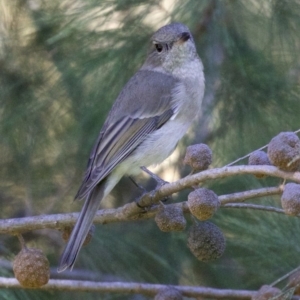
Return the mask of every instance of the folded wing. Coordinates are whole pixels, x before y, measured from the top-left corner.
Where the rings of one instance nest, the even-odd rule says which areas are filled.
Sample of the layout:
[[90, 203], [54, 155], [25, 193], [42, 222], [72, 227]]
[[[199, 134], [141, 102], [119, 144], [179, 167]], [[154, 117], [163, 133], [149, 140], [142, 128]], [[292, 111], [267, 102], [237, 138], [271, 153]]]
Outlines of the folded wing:
[[[97, 141], [91, 153], [85, 177], [79, 190], [75, 198], [83, 198], [87, 196], [95, 186], [109, 174], [114, 168], [128, 157], [145, 139], [150, 134], [165, 124], [177, 111], [177, 107], [173, 100], [173, 92], [178, 83], [175, 79], [162, 73], [146, 71], [140, 71], [131, 79], [125, 87], [126, 93], [122, 91], [115, 103], [110, 114], [101, 131]], [[120, 101], [126, 108], [127, 114], [120, 113], [118, 116], [112, 113], [116, 106], [120, 105]], [[153, 100], [148, 97], [157, 97], [153, 106]], [[153, 80], [153, 73], [156, 73], [155, 80]], [[151, 76], [150, 85], [148, 78], [146, 78]], [[148, 105], [152, 102], [152, 106]]]

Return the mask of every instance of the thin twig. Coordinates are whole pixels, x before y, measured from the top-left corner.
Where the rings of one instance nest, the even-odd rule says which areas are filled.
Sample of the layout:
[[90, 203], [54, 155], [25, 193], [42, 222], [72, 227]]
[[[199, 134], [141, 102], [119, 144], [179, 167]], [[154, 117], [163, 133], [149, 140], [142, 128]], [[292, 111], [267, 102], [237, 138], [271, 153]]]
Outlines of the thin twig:
[[250, 199], [265, 197], [266, 196], [279, 195], [282, 193], [282, 189], [279, 187], [265, 187], [267, 188], [262, 188], [248, 191], [233, 193], [234, 194], [223, 195], [219, 196], [219, 199], [222, 205], [224, 205], [228, 203], [239, 202], [243, 202]]
[[298, 271], [300, 271], [300, 266], [298, 266], [298, 267], [284, 275], [276, 280], [272, 283], [269, 285], [274, 286], [275, 286], [292, 275]]
[[23, 249], [26, 249], [27, 248], [26, 245], [25, 241], [22, 235], [20, 233], [18, 234], [17, 235], [18, 239], [21, 245], [22, 250]]
[[261, 210], [265, 211], [274, 212], [282, 214], [285, 214], [284, 210], [282, 210], [282, 209], [270, 206], [266, 206], [253, 204], [239, 204], [236, 203], [232, 204], [227, 204], [221, 207], [228, 208], [239, 208], [246, 209]]
[[198, 38], [199, 39], [207, 30], [209, 26], [213, 21], [213, 19], [214, 13], [217, 7], [216, 2], [215, 0], [211, 0], [203, 11], [202, 18], [201, 16], [200, 21], [198, 24], [194, 33], [193, 32], [193, 36]]
[[262, 147], [251, 152], [244, 156], [239, 158], [232, 162], [226, 165], [227, 167], [230, 166], [231, 166], [240, 161], [244, 159], [249, 157], [253, 152], [258, 151], [265, 149], [268, 145], [267, 143], [266, 145], [262, 146]]
[[[265, 145], [258, 149], [253, 151], [242, 157], [226, 165], [227, 167], [230, 166], [231, 166], [240, 161], [244, 159], [249, 157], [253, 152], [262, 150], [266, 148], [267, 146], [268, 148], [268, 144]], [[300, 131], [300, 129], [297, 130], [293, 132], [296, 134], [298, 134]]]

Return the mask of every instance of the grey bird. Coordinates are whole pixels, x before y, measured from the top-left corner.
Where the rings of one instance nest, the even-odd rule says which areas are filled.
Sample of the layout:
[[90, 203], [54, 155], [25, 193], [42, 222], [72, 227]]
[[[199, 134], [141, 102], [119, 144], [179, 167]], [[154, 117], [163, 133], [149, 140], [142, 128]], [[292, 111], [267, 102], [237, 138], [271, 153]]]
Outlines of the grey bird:
[[180, 23], [172, 23], [161, 28], [153, 34], [150, 52], [144, 64], [123, 88], [112, 107], [110, 112], [101, 130], [98, 138], [92, 150], [84, 178], [75, 199], [86, 199], [66, 247], [62, 255], [58, 272], [62, 272], [68, 268], [72, 269], [87, 234], [91, 226], [102, 199], [108, 195], [123, 175], [135, 175], [141, 172], [141, 167], [160, 163], [172, 153], [178, 142], [187, 131], [193, 121], [201, 111], [201, 105], [204, 92], [205, 83], [202, 63], [197, 53], [193, 38], [188, 27]]

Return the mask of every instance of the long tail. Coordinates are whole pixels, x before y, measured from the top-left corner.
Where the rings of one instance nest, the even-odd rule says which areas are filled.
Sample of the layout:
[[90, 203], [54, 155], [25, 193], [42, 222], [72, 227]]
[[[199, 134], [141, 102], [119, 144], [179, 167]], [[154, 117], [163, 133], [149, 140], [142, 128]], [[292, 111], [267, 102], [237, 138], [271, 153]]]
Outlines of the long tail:
[[61, 272], [69, 268], [72, 269], [81, 248], [87, 235], [100, 204], [101, 200], [103, 199], [104, 195], [105, 184], [106, 180], [104, 180], [98, 184], [89, 195], [86, 200], [73, 230], [67, 245], [61, 257], [60, 265], [57, 271]]

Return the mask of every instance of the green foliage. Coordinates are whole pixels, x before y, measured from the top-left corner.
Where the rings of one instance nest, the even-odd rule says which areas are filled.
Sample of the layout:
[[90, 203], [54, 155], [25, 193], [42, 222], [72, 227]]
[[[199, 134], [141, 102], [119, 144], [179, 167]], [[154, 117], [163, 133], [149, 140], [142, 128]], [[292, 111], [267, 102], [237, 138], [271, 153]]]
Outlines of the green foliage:
[[[207, 86], [202, 118], [198, 120], [194, 138], [197, 143], [209, 143], [213, 151], [213, 166], [221, 166], [266, 144], [280, 131], [292, 131], [299, 128], [299, 85], [300, 75], [299, 60], [300, 2], [295, 0], [283, 1], [235, 0], [175, 1], [169, 9], [162, 1], [152, 0], [74, 1], [0, 0], [0, 137], [0, 177], [1, 217], [6, 218], [80, 210], [81, 204], [71, 203], [80, 182], [89, 153], [110, 108], [122, 87], [140, 66], [146, 56], [149, 37], [154, 30], [170, 21], [180, 21], [190, 26], [205, 68]], [[89, 246], [82, 250], [76, 267], [82, 267], [119, 280], [173, 284], [206, 285], [223, 288], [257, 288], [274, 280], [298, 265], [296, 258], [299, 251], [297, 236], [299, 224], [297, 219], [265, 212], [221, 209], [214, 219], [227, 236], [227, 248], [222, 258], [210, 264], [197, 261], [186, 247], [186, 233], [169, 234], [160, 232], [152, 221], [98, 226], [95, 237]], [[250, 189], [269, 184], [277, 185], [279, 180], [258, 180], [249, 176], [213, 183], [212, 188], [219, 194]], [[58, 295], [66, 299], [82, 299], [82, 294], [0, 290], [2, 299], [46, 299]], [[11, 238], [0, 237], [4, 245], [0, 252], [0, 256], [11, 257], [10, 251], [18, 251]], [[38, 232], [34, 240], [42, 240], [44, 245], [57, 244], [63, 249], [63, 241], [57, 241], [57, 235], [47, 234], [47, 242]], [[48, 247], [52, 266], [56, 266], [59, 258], [58, 247]], [[115, 206], [121, 205], [122, 189], [113, 201]], [[126, 299], [120, 296], [107, 295], [102, 299]], [[96, 294], [89, 293], [86, 299], [100, 299]], [[267, 203], [274, 203], [275, 199], [266, 199]]]

